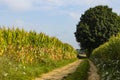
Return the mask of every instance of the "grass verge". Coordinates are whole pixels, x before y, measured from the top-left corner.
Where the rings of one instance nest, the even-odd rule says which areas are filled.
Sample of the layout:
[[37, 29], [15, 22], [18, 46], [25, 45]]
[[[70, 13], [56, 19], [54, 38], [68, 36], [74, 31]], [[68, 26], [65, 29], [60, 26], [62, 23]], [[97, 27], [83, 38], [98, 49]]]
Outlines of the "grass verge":
[[13, 61], [5, 56], [0, 56], [0, 80], [32, 80], [37, 77], [39, 76], [43, 73], [45, 73], [50, 71], [56, 68], [61, 67], [68, 64], [69, 63], [70, 63], [76, 60], [77, 59], [71, 59], [67, 60], [69, 59], [58, 61], [50, 61], [46, 63], [35, 64], [29, 65], [31, 64], [26, 64], [24, 65]]
[[90, 67], [89, 63], [87, 59], [84, 59], [80, 64], [76, 71], [73, 73], [69, 75], [64, 79], [62, 80], [88, 80], [88, 72]]

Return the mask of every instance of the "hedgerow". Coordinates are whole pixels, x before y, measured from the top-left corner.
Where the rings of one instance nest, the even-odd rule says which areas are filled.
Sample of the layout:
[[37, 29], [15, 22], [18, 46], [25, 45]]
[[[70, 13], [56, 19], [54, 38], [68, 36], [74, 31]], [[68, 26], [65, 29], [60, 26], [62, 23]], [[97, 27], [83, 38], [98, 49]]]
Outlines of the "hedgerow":
[[99, 69], [99, 71], [101, 75], [102, 80], [120, 80], [120, 67], [119, 69], [120, 65], [120, 33], [119, 33], [115, 36], [113, 36], [109, 39], [110, 40], [97, 48], [92, 52], [92, 58], [91, 58], [94, 63], [96, 64]]

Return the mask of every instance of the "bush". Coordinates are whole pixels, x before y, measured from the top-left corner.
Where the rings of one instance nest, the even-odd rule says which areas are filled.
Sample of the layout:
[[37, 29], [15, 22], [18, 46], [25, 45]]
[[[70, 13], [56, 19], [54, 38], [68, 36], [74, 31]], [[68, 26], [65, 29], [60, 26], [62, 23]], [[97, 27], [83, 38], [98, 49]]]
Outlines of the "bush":
[[96, 64], [99, 69], [99, 71], [101, 75], [102, 80], [120, 80], [120, 71], [119, 66], [120, 68], [120, 33], [117, 34], [119, 35], [113, 36], [111, 37], [108, 42], [107, 42], [95, 49], [92, 53], [92, 61]]

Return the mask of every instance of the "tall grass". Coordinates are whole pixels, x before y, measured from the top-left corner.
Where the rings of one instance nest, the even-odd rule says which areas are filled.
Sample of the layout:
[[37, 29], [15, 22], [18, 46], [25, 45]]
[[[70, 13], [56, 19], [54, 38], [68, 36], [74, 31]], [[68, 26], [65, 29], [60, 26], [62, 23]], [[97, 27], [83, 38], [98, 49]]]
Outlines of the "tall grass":
[[[32, 77], [36, 77], [35, 76], [36, 73], [37, 75], [50, 70], [58, 66], [58, 64], [64, 64], [64, 62], [69, 63], [67, 62], [73, 61], [76, 57], [76, 52], [72, 46], [66, 43], [62, 43], [61, 41], [54, 37], [50, 37], [47, 35], [43, 33], [37, 33], [34, 31], [30, 31], [28, 32], [23, 29], [15, 28], [8, 28], [2, 27], [4, 28], [0, 28], [0, 68], [1, 66], [0, 75], [0, 79], [3, 80], [27, 80]], [[60, 62], [62, 62], [63, 60], [63, 63]], [[15, 75], [16, 72], [16, 77]], [[45, 70], [42, 70], [43, 69]], [[26, 76], [23, 76], [24, 75]]]
[[120, 33], [117, 34], [119, 35], [113, 36], [109, 39], [109, 41], [97, 48], [93, 51], [93, 55], [92, 58], [95, 63], [96, 63], [99, 68], [101, 75], [102, 80], [120, 80], [120, 68], [119, 70], [120, 64]]
[[66, 59], [75, 58], [76, 55], [75, 54], [74, 55], [75, 51], [72, 46], [66, 43], [62, 43], [61, 41], [54, 37], [48, 37], [50, 36], [43, 34], [45, 33], [37, 33], [34, 31], [27, 32], [23, 30], [25, 29], [23, 29], [21, 30], [17, 28], [16, 30], [15, 28], [9, 29], [11, 28], [6, 29], [5, 27], [0, 29], [0, 55], [4, 55], [3, 54], [7, 55], [12, 58], [19, 62], [24, 63], [35, 63], [43, 61], [46, 59], [59, 60]]

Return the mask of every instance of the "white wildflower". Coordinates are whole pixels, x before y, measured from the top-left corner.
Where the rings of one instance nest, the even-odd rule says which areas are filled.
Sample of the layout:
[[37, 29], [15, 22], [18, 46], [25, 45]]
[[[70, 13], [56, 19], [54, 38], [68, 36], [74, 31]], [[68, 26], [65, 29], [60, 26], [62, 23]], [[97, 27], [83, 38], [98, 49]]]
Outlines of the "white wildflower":
[[4, 73], [5, 78], [8, 74], [9, 73]]

